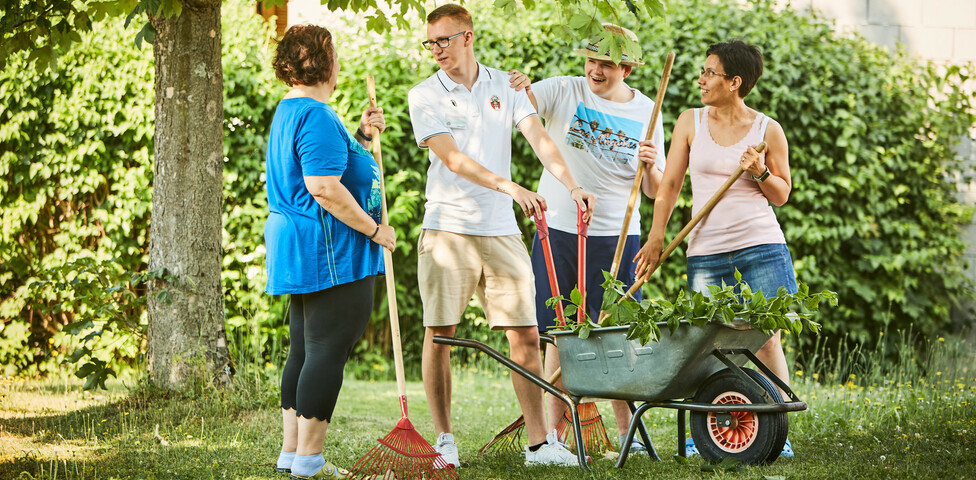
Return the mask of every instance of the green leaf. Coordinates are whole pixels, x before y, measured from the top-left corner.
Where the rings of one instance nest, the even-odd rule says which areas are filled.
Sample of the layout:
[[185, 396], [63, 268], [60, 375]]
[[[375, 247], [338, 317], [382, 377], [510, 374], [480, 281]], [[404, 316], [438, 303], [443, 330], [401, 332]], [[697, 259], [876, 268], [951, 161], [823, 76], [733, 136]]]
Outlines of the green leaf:
[[570, 18], [568, 22], [569, 27], [575, 30], [579, 30], [581, 29], [590, 23], [592, 16], [587, 14], [581, 13], [574, 13]]
[[75, 375], [79, 378], [84, 378], [88, 376], [97, 370], [98, 366], [92, 362], [88, 362], [82, 366], [76, 371]]
[[582, 302], [582, 295], [578, 287], [575, 287], [571, 293], [571, 302], [578, 306], [583, 307]]

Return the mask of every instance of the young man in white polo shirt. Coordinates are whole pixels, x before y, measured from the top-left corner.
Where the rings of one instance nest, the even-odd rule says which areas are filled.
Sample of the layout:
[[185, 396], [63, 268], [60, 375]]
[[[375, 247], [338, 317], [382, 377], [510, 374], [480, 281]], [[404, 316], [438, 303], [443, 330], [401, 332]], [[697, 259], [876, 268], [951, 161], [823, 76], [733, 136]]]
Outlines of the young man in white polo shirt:
[[[590, 318], [598, 318], [603, 296], [603, 270], [610, 270], [637, 169], [644, 168], [642, 192], [653, 199], [664, 170], [664, 138], [663, 122], [659, 116], [651, 141], [645, 139], [655, 102], [624, 81], [640, 63], [624, 55], [618, 65], [607, 55], [599, 53], [599, 44], [591, 44], [574, 52], [585, 57], [584, 76], [549, 78], [530, 85], [528, 77], [517, 71], [512, 72], [510, 81], [517, 90], [524, 89], [546, 124], [547, 131], [555, 139], [570, 169], [586, 189], [601, 198], [588, 229], [586, 264], [587, 308]], [[576, 286], [578, 267], [576, 213], [572, 201], [548, 172], [543, 171], [537, 191], [548, 200], [547, 220], [554, 259], [558, 287], [564, 296]], [[551, 296], [540, 240], [536, 234], [532, 251], [532, 263], [536, 276], [536, 304], [539, 329], [543, 332], [555, 325], [555, 312], [545, 304]], [[617, 278], [629, 287], [635, 280], [635, 269], [632, 260], [641, 248], [639, 198], [631, 220]], [[622, 442], [631, 417], [630, 409], [624, 401], [613, 401], [613, 406]], [[566, 408], [559, 399], [549, 396], [549, 425], [559, 422]], [[559, 367], [558, 355], [552, 345], [547, 345], [545, 368], [547, 377]], [[630, 30], [611, 24], [603, 24], [606, 31], [627, 36], [636, 43], [638, 38]], [[646, 447], [636, 438], [631, 447], [632, 452], [646, 452]]]
[[[419, 147], [430, 149], [424, 223], [418, 246], [418, 278], [424, 309], [425, 333], [422, 368], [424, 384], [438, 438], [435, 448], [456, 468], [460, 463], [450, 423], [451, 377], [448, 346], [432, 343], [433, 335], [452, 336], [473, 293], [477, 293], [491, 328], [504, 330], [511, 346], [511, 358], [531, 371], [542, 374], [535, 312], [533, 278], [530, 260], [518, 228], [511, 202], [516, 201], [527, 216], [546, 210], [545, 198], [511, 181], [511, 128], [516, 125], [547, 169], [556, 177], [588, 219], [596, 198], [578, 185], [524, 93], [511, 89], [507, 73], [480, 65], [475, 59], [473, 45], [475, 34], [470, 14], [462, 7], [450, 3], [434, 10], [427, 16], [427, 39], [423, 46], [430, 50], [441, 69], [408, 93], [411, 120]], [[555, 432], [546, 435], [542, 390], [521, 376], [513, 375], [513, 385], [527, 425], [526, 465], [544, 464], [574, 466], [578, 464], [576, 457], [556, 441]]]

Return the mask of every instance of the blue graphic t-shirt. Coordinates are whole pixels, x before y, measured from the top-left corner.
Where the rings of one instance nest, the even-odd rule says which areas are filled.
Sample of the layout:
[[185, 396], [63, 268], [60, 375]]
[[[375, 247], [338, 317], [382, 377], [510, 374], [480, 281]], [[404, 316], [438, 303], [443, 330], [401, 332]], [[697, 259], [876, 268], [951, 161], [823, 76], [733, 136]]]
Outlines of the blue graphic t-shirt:
[[[532, 90], [538, 102], [538, 113], [546, 122], [546, 129], [559, 148], [569, 169], [581, 186], [598, 197], [588, 231], [591, 236], [619, 236], [636, 172], [641, 163], [637, 156], [640, 141], [645, 140], [654, 102], [638, 91], [631, 89], [632, 99], [622, 102], [609, 101], [592, 92], [585, 77], [555, 77], [532, 84]], [[577, 207], [567, 189], [548, 171], [544, 170], [539, 182], [538, 191], [546, 200], [548, 208], [546, 215], [551, 229], [572, 233], [577, 231]], [[664, 171], [665, 159], [663, 122], [659, 116], [653, 131], [652, 139], [657, 148], [657, 169]], [[628, 235], [639, 235], [641, 222], [638, 203], [631, 219]]]
[[367, 151], [350, 136], [330, 105], [308, 98], [282, 99], [277, 108], [272, 123], [266, 160], [266, 176], [269, 211], [264, 233], [267, 251], [266, 262], [268, 277], [266, 292], [274, 295], [311, 293], [383, 272], [383, 255], [381, 247], [336, 219], [316, 202], [305, 186], [304, 176], [339, 176], [341, 183], [364, 209], [379, 224], [381, 212], [380, 176], [378, 167]]
[[587, 152], [598, 161], [611, 162], [617, 164], [627, 164], [632, 161], [637, 153], [644, 126], [641, 122], [619, 116], [611, 115], [589, 108], [581, 100], [578, 104], [565, 139], [568, 145]]

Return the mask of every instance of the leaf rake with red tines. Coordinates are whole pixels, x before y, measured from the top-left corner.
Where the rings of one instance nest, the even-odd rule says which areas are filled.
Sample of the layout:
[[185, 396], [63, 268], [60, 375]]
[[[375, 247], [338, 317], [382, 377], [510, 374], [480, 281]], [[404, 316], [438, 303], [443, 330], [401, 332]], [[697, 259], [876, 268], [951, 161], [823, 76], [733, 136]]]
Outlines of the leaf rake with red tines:
[[[383, 249], [395, 368], [402, 416], [392, 431], [383, 438], [378, 439], [379, 443], [357, 462], [351, 470], [351, 477], [392, 479], [403, 480], [409, 479], [426, 480], [447, 479], [454, 480], [458, 478], [458, 474], [442, 457], [416, 430], [408, 418], [402, 350], [395, 292], [395, 283], [391, 251], [385, 248]], [[378, 128], [373, 127], [373, 155], [379, 167], [380, 172], [381, 204], [381, 223], [388, 226], [388, 215]], [[367, 76], [368, 95], [371, 107], [376, 107], [376, 97], [373, 76]]]
[[[597, 409], [596, 404], [592, 402], [586, 402], [578, 405], [578, 409], [583, 440], [586, 452], [600, 452], [613, 451], [606, 429], [602, 421], [602, 416]], [[566, 444], [570, 450], [575, 450], [575, 437], [572, 433], [572, 420], [568, 409], [555, 427], [558, 440]]]
[[[594, 402], [588, 402], [577, 405], [584, 441], [584, 445], [587, 452], [602, 452], [613, 449], [610, 443], [601, 415]], [[479, 456], [483, 456], [489, 452], [520, 452], [524, 450], [524, 416], [519, 416], [516, 420], [500, 432], [479, 450]], [[569, 444], [570, 451], [576, 447], [574, 437], [570, 435], [572, 422], [568, 408], [556, 426], [557, 436], [560, 441]]]
[[447, 464], [443, 458], [416, 430], [407, 417], [406, 400], [404, 395], [400, 397], [403, 416], [389, 434], [377, 440], [378, 444], [357, 462], [351, 471], [351, 477], [377, 479], [435, 479], [454, 480], [458, 478], [458, 474], [452, 465]]
[[481, 456], [490, 451], [505, 452], [520, 452], [524, 450], [523, 436], [524, 432], [524, 418], [521, 414], [517, 419], [500, 432], [491, 440], [487, 443], [478, 451], [478, 455]]

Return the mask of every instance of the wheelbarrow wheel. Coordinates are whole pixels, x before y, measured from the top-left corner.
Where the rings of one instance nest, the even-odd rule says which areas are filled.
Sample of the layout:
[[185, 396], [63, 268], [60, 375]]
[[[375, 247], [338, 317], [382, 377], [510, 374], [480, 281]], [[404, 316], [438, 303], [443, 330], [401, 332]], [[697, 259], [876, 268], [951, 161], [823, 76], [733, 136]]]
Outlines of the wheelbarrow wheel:
[[[787, 413], [732, 412], [728, 413], [714, 412], [691, 412], [691, 435], [703, 459], [712, 463], [728, 457], [736, 458], [745, 464], [767, 464], [778, 458], [787, 438], [788, 422]], [[695, 402], [702, 403], [736, 405], [766, 403], [761, 388], [768, 392], [774, 403], [782, 403], [782, 397], [777, 387], [762, 374], [753, 369], [741, 369], [759, 385], [742, 378], [734, 372], [728, 369], [717, 372], [707, 379], [695, 397]]]

